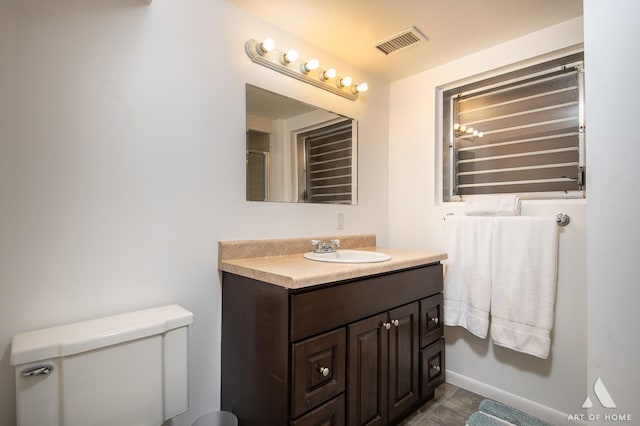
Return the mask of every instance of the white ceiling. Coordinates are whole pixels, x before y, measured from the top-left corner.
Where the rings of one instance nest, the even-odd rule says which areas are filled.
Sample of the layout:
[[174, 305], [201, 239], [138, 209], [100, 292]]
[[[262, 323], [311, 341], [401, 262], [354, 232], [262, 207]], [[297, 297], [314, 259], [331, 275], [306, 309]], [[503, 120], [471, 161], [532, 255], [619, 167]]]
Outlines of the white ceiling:
[[[226, 0], [231, 3], [351, 63], [388, 81], [394, 81], [526, 34], [582, 15], [582, 0]], [[373, 46], [379, 42], [412, 26], [417, 27], [430, 40], [387, 57]]]

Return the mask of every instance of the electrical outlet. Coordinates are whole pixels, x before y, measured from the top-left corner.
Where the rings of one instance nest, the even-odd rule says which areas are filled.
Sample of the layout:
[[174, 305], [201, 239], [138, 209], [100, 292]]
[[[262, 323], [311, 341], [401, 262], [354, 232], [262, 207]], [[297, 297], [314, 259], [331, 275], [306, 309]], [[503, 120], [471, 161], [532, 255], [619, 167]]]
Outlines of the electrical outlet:
[[336, 229], [339, 230], [343, 230], [344, 228], [344, 213], [342, 212], [337, 212], [336, 219]]

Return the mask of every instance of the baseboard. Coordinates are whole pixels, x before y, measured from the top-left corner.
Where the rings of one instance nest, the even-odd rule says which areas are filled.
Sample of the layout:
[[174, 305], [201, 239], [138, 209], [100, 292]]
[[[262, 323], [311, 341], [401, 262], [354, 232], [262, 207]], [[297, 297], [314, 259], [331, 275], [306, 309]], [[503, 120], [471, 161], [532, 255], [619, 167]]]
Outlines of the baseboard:
[[454, 385], [476, 393], [504, 404], [515, 408], [539, 418], [549, 423], [556, 425], [570, 424], [573, 425], [586, 425], [587, 422], [575, 420], [569, 421], [569, 414], [538, 403], [495, 387], [489, 385], [447, 369], [445, 378], [447, 382]]

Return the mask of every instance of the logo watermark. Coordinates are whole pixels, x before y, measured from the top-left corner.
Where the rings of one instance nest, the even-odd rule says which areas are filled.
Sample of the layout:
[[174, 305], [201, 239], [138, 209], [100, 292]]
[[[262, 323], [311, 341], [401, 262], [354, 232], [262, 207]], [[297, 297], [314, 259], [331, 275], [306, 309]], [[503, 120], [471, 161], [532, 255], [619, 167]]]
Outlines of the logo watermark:
[[[632, 422], [632, 417], [631, 413], [623, 413], [606, 411], [603, 413], [594, 412], [586, 414], [583, 413], [569, 414], [567, 421], [612, 422]], [[610, 409], [618, 408], [600, 377], [599, 376], [594, 385], [594, 393], [599, 403], [603, 408]], [[589, 409], [594, 407], [594, 404], [588, 394], [580, 408]]]

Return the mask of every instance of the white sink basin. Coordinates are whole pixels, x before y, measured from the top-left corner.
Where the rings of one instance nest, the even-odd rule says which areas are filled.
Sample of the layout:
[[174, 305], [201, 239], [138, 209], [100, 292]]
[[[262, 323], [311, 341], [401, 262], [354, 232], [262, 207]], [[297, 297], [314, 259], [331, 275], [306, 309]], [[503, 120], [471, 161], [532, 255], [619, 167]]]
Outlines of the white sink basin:
[[303, 254], [306, 259], [317, 261], [337, 263], [371, 263], [388, 261], [392, 257], [386, 253], [360, 250], [338, 250], [334, 252], [324, 253], [308, 252]]

